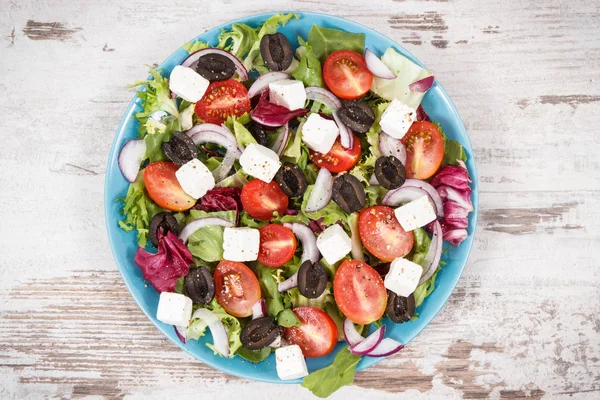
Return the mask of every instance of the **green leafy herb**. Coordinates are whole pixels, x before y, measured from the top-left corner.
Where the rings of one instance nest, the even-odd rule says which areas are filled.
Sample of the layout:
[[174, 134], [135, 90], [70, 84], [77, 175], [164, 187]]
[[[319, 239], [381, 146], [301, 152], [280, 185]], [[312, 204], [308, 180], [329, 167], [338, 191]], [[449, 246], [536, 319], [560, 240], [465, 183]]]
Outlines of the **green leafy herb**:
[[[224, 227], [214, 225], [212, 226], [206, 226], [199, 229], [190, 236], [187, 246], [193, 256], [207, 262], [214, 262], [223, 260], [223, 235]], [[229, 211], [209, 212], [198, 210], [191, 210], [188, 219], [188, 223], [198, 218], [213, 217], [225, 219], [234, 223], [236, 220], [236, 212], [233, 210]]]
[[333, 52], [339, 50], [351, 50], [363, 55], [364, 50], [365, 34], [360, 34], [350, 33], [342, 30], [322, 27], [313, 24], [308, 36], [308, 42], [312, 47], [315, 54], [321, 62], [324, 62], [327, 57]]
[[322, 70], [321, 63], [310, 45], [299, 37], [298, 39], [300, 44], [304, 47], [298, 68], [294, 71], [292, 75], [294, 78], [303, 82], [305, 86], [323, 86]]
[[305, 377], [302, 386], [310, 390], [316, 396], [322, 398], [326, 398], [343, 386], [352, 384], [354, 380], [355, 369], [362, 356], [353, 355], [346, 346], [337, 354], [332, 364], [314, 372]]

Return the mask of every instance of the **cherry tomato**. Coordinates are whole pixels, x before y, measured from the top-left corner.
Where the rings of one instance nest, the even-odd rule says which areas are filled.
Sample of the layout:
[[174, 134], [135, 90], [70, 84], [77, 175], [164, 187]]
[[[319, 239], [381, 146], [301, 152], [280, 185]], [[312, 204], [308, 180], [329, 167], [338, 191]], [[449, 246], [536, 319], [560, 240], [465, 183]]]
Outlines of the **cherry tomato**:
[[361, 211], [359, 217], [359, 235], [363, 244], [368, 251], [376, 257], [384, 261], [391, 262], [396, 258], [406, 256], [412, 249], [414, 242], [414, 237], [412, 232], [406, 232], [395, 217], [393, 208], [384, 206], [374, 206]]
[[332, 53], [326, 60], [323, 66], [323, 77], [328, 88], [337, 96], [344, 99], [357, 99], [363, 96], [370, 90], [374, 77], [372, 73], [367, 69], [364, 57], [358, 53], [348, 50], [340, 50]]
[[406, 170], [406, 174], [407, 178], [413, 178], [422, 180], [427, 179], [434, 175], [441, 165], [444, 155], [444, 145], [443, 140], [438, 130], [432, 123], [425, 121], [417, 121], [412, 124], [406, 135], [402, 138], [401, 142], [405, 145], [407, 153]]
[[290, 343], [298, 345], [302, 350], [303, 355], [307, 357], [320, 357], [330, 353], [335, 346], [338, 336], [337, 326], [330, 316], [323, 311], [313, 307], [306, 306], [293, 309], [293, 311], [302, 323], [299, 327], [293, 326], [284, 330], [285, 339]]
[[268, 267], [280, 267], [292, 259], [297, 247], [297, 241], [293, 232], [289, 229], [281, 225], [275, 224], [269, 224], [259, 229], [260, 235], [260, 245], [258, 257], [258, 261]]
[[252, 315], [252, 307], [261, 297], [261, 291], [258, 280], [252, 270], [243, 263], [223, 260], [219, 263], [214, 271], [215, 294], [218, 304], [222, 306], [228, 313], [236, 317], [246, 317]]
[[309, 150], [311, 160], [320, 168], [325, 168], [333, 173], [337, 173], [347, 171], [356, 165], [360, 158], [361, 154], [361, 149], [360, 140], [354, 135], [353, 147], [350, 149], [346, 149], [342, 146], [340, 137], [337, 138], [329, 152], [325, 154], [311, 150]]
[[187, 210], [196, 204], [196, 200], [187, 194], [180, 185], [175, 174], [179, 167], [173, 163], [164, 161], [150, 163], [144, 170], [144, 183], [149, 197], [157, 204], [161, 207], [169, 210], [178, 212]]
[[212, 82], [208, 87], [202, 99], [196, 103], [195, 110], [196, 114], [203, 120], [208, 123], [220, 124], [227, 120], [228, 116], [234, 116], [238, 117], [251, 110], [250, 100], [248, 97], [248, 92], [245, 86], [241, 83], [232, 79]]
[[273, 218], [273, 213], [277, 211], [280, 216], [286, 211], [288, 203], [288, 198], [279, 187], [275, 180], [268, 183], [258, 179], [254, 179], [243, 186], [241, 193], [241, 199], [243, 207], [251, 217], [266, 221]]
[[382, 317], [386, 309], [387, 301], [387, 293], [383, 280], [380, 276], [372, 267], [365, 263], [357, 260], [346, 260], [341, 264], [336, 273], [333, 284], [335, 300], [340, 310], [344, 315], [355, 323], [360, 324], [368, 324], [376, 321]]

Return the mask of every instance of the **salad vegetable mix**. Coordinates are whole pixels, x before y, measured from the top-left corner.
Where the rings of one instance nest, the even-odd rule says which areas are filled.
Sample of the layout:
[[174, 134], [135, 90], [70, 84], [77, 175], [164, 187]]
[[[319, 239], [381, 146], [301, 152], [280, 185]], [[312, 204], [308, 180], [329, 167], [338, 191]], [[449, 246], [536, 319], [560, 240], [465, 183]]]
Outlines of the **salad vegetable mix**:
[[[123, 203], [121, 229], [136, 230], [139, 247], [135, 259], [146, 280], [161, 294], [156, 319], [173, 326], [182, 341], [198, 340], [210, 329], [214, 341], [206, 344], [218, 355], [260, 362], [274, 352], [278, 375], [283, 380], [305, 377], [303, 385], [322, 398], [352, 381], [360, 357], [383, 357], [399, 351], [404, 345], [385, 335], [386, 325], [380, 322], [386, 317], [394, 323], [408, 323], [418, 317], [419, 306], [434, 289], [444, 239], [456, 247], [467, 237], [468, 215], [473, 210], [465, 152], [460, 144], [447, 138], [440, 124], [430, 120], [420, 103], [434, 81], [433, 75], [390, 47], [380, 58], [366, 47], [364, 35], [314, 25], [307, 38], [298, 37], [298, 49], [278, 29], [297, 15], [275, 14], [257, 28], [238, 23], [220, 34], [218, 43], [189, 42], [183, 47], [191, 54], [167, 76], [151, 67], [151, 79], [136, 83], [142, 108], [135, 116], [139, 123], [139, 138], [128, 141], [120, 151], [118, 165], [130, 185]], [[305, 358], [327, 356], [340, 341], [347, 343], [330, 366], [308, 374]]]

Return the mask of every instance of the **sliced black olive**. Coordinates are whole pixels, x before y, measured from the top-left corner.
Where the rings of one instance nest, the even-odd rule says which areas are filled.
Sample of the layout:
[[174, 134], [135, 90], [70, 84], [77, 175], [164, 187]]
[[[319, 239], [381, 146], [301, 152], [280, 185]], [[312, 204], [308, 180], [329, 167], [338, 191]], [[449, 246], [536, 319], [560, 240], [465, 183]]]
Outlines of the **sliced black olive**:
[[314, 263], [307, 259], [300, 267], [298, 271], [298, 291], [304, 296], [308, 298], [317, 298], [322, 295], [326, 288], [328, 281], [328, 275], [325, 269], [319, 261]]
[[357, 178], [350, 174], [346, 173], [337, 177], [334, 182], [332, 196], [334, 201], [339, 205], [341, 209], [348, 213], [351, 213], [364, 207], [366, 200], [365, 192], [363, 186]]
[[159, 243], [159, 228], [161, 231], [160, 238], [166, 235], [169, 230], [176, 235], [180, 234], [179, 233], [179, 229], [177, 221], [172, 215], [166, 212], [160, 212], [153, 217], [150, 223], [149, 230], [149, 237], [152, 244], [157, 247]]
[[302, 170], [296, 165], [288, 162], [284, 163], [275, 176], [275, 179], [283, 192], [290, 197], [298, 197], [303, 195], [307, 188], [307, 180]]
[[264, 128], [259, 124], [253, 121], [247, 126], [249, 131], [257, 142], [259, 144], [263, 146], [267, 146], [267, 134]]
[[196, 146], [188, 135], [182, 132], [177, 132], [172, 139], [167, 142], [163, 143], [163, 149], [167, 157], [174, 163], [180, 166], [183, 165], [198, 156], [198, 151]]
[[407, 297], [398, 296], [397, 294], [391, 291], [388, 291], [388, 299], [386, 311], [388, 317], [395, 323], [402, 323], [406, 322], [410, 320], [414, 314], [415, 308], [415, 299], [413, 294], [411, 294]]
[[338, 112], [338, 115], [344, 124], [354, 131], [360, 133], [366, 133], [371, 127], [375, 121], [375, 115], [373, 110], [366, 102], [359, 100], [344, 100], [342, 107]]
[[200, 75], [211, 82], [229, 79], [233, 76], [236, 70], [233, 61], [223, 55], [212, 53], [203, 56], [199, 58], [196, 70]]
[[215, 295], [215, 285], [213, 277], [210, 271], [206, 267], [202, 266], [200, 267], [191, 269], [184, 279], [185, 286], [189, 296], [194, 303], [206, 305], [211, 302]]
[[389, 272], [391, 263], [387, 262], [383, 262], [385, 263], [381, 263], [373, 267], [383, 279], [387, 273]]
[[387, 189], [396, 189], [403, 185], [406, 179], [406, 171], [404, 166], [400, 160], [393, 156], [382, 156], [376, 160], [375, 167], [375, 177], [382, 186]]
[[268, 317], [262, 317], [253, 320], [243, 327], [240, 337], [243, 346], [250, 350], [258, 350], [272, 343], [280, 334], [279, 327]]
[[287, 38], [281, 33], [277, 32], [277, 33], [264, 35], [260, 43], [260, 51], [266, 66], [272, 71], [284, 71], [291, 65], [293, 57], [291, 46]]

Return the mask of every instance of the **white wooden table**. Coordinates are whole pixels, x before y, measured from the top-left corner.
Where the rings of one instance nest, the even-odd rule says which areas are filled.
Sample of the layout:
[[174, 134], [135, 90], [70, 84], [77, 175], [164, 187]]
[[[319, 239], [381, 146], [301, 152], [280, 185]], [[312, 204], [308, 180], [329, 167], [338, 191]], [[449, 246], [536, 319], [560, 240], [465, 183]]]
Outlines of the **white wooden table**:
[[160, 62], [182, 43], [209, 28], [232, 19], [259, 12], [293, 9], [328, 12], [365, 24], [395, 39], [432, 69], [458, 107], [471, 138], [480, 175], [480, 218], [472, 256], [453, 296], [433, 323], [401, 353], [357, 375], [355, 385], [338, 391], [332, 398], [557, 398], [600, 399], [600, 254], [600, 46], [600, 4], [597, 0], [411, 1], [306, 0], [302, 1], [187, 1], [0, 0], [0, 349], [0, 399], [81, 398], [241, 398], [250, 399], [313, 398], [300, 386], [257, 383], [214, 371], [179, 350], [146, 319], [125, 288], [110, 252], [104, 226], [103, 187], [108, 150], [121, 115], [134, 93], [125, 85], [146, 76], [145, 64]]

